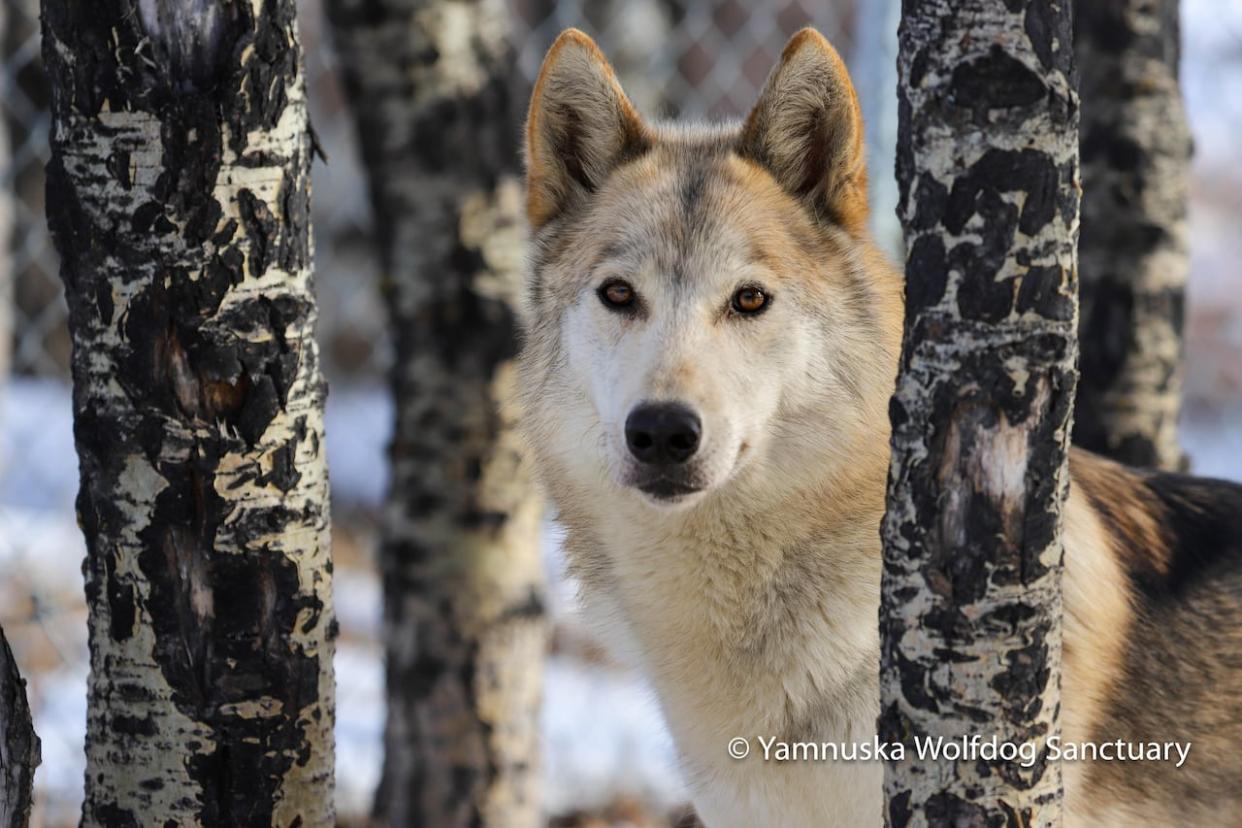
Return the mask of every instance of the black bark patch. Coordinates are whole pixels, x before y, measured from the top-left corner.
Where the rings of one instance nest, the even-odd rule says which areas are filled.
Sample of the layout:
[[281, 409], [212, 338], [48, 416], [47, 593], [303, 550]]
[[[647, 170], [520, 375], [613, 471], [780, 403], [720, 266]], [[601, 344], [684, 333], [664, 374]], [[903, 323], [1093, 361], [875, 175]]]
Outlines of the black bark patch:
[[96, 308], [96, 312], [99, 319], [104, 325], [111, 325], [115, 308], [110, 286], [101, 283], [96, 286], [95, 290]]
[[265, 202], [258, 198], [249, 190], [241, 190], [238, 195], [238, 206], [250, 243], [249, 265], [251, 275], [256, 278], [261, 277], [275, 258], [278, 239], [278, 224]]
[[[277, 789], [294, 760], [289, 749], [304, 750], [305, 738], [295, 713], [314, 703], [318, 696], [319, 658], [304, 653], [292, 638], [302, 609], [323, 610], [316, 600], [290, 598], [298, 594], [297, 565], [284, 556], [262, 548], [224, 555], [212, 555], [213, 526], [227, 517], [217, 497], [206, 491], [191, 505], [169, 489], [157, 501], [157, 514], [188, 523], [198, 531], [167, 531], [154, 525], [143, 534], [149, 548], [138, 561], [151, 586], [148, 602], [156, 635], [156, 655], [179, 709], [210, 727], [217, 740], [214, 753], [191, 756], [192, 773], [206, 788], [201, 814], [207, 824], [269, 824], [273, 800], [263, 792]], [[279, 702], [286, 714], [243, 716], [228, 706], [265, 697]]]
[[970, 828], [998, 828], [1021, 825], [1027, 823], [1015, 821], [1011, 823], [999, 814], [989, 813], [987, 809], [978, 804], [947, 792], [930, 796], [925, 805], [925, 815], [930, 825], [947, 826], [970, 826]]
[[897, 795], [888, 801], [888, 821], [892, 828], [904, 828], [909, 825], [912, 815], [909, 803], [911, 796], [909, 791]]
[[301, 478], [301, 474], [296, 468], [296, 455], [298, 440], [295, 436], [271, 453], [271, 471], [263, 480], [285, 493], [291, 492]]
[[1074, 58], [1072, 13], [1080, 8], [1093, 5], [1099, 7], [1105, 4], [1074, 3], [1027, 3], [1025, 12], [1024, 27], [1034, 52], [1045, 70], [1063, 72], [1076, 87], [1077, 71]]
[[137, 611], [133, 586], [120, 582], [114, 570], [114, 564], [108, 559], [107, 594], [111, 637], [119, 642], [127, 639], [133, 634]]
[[[993, 149], [987, 152], [961, 176], [954, 181], [945, 218], [946, 229], [958, 235], [973, 216], [978, 215], [984, 220], [985, 226], [991, 228], [997, 210], [1013, 207], [999, 199], [1000, 194], [1025, 192], [1026, 200], [1021, 212], [1019, 227], [1025, 234], [1032, 235], [1042, 228], [1054, 214], [1062, 178], [1053, 160], [1045, 153], [1031, 149], [1016, 151]], [[1008, 227], [1008, 222], [1002, 222], [1000, 227]], [[989, 235], [1002, 235], [993, 230]]]
[[945, 258], [944, 241], [939, 235], [918, 236], [910, 248], [907, 266], [912, 273], [918, 273], [918, 278], [908, 279], [905, 283], [905, 303], [913, 308], [930, 308], [939, 303], [944, 297], [944, 291], [949, 282], [949, 265]]
[[1116, 130], [1100, 126], [1083, 131], [1080, 147], [1082, 163], [1103, 162], [1116, 171], [1132, 173], [1138, 170], [1150, 161], [1143, 147], [1131, 136], [1117, 134]]
[[236, 424], [239, 433], [251, 448], [260, 441], [268, 426], [280, 411], [280, 403], [272, 378], [263, 376], [254, 381], [241, 409]]
[[916, 212], [911, 226], [917, 230], [929, 229], [939, 223], [947, 208], [949, 191], [946, 187], [929, 174], [923, 174], [918, 177], [917, 190], [915, 194], [915, 202]]
[[119, 807], [115, 802], [107, 802], [94, 805], [93, 813], [100, 821], [100, 825], [105, 825], [109, 828], [139, 828], [139, 823], [132, 811]]
[[993, 45], [987, 55], [955, 66], [950, 81], [956, 105], [982, 109], [984, 118], [987, 110], [993, 109], [1030, 106], [1042, 100], [1046, 93], [1046, 84], [1041, 76], [997, 45]]
[[1016, 720], [1029, 720], [1036, 716], [1042, 703], [1042, 695], [1051, 674], [1048, 659], [1045, 635], [1029, 646], [1005, 653], [1006, 669], [994, 676], [993, 685], [1011, 711], [1009, 715]]
[[108, 159], [107, 166], [109, 170], [124, 189], [129, 190], [132, 186], [132, 182], [130, 170], [130, 153], [122, 149], [118, 149], [111, 154]]
[[156, 736], [158, 728], [154, 720], [149, 716], [140, 718], [126, 715], [116, 715], [111, 720], [111, 726], [114, 731], [133, 736]]
[[1016, 308], [1019, 313], [1033, 313], [1039, 316], [1059, 321], [1070, 322], [1073, 318], [1074, 306], [1073, 297], [1065, 295], [1061, 288], [1063, 277], [1062, 268], [1051, 266], [1035, 266], [1028, 269], [1027, 274], [1021, 278]]
[[162, 205], [151, 200], [140, 206], [134, 213], [132, 223], [133, 231], [141, 235], [149, 232], [155, 224], [156, 219], [162, 215], [163, 211]]

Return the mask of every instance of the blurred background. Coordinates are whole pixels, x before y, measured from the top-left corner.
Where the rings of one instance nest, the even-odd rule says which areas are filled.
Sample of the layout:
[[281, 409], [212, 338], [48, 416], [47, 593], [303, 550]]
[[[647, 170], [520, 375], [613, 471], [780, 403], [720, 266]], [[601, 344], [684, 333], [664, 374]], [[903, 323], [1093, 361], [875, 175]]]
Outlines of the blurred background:
[[[11, 337], [11, 363], [0, 377], [0, 619], [27, 679], [44, 758], [37, 776], [36, 826], [77, 824], [82, 789], [86, 664], [86, 617], [80, 567], [85, 552], [72, 509], [78, 474], [72, 439], [66, 314], [57, 261], [44, 221], [43, 167], [48, 154], [47, 90], [40, 63], [36, 0], [2, 0], [5, 14], [0, 92], [11, 155], [0, 175], [0, 191], [14, 194], [9, 256], [0, 258], [0, 335]], [[374, 564], [378, 512], [386, 485], [385, 449], [393, 415], [385, 378], [391, 356], [365, 182], [320, 0], [299, 4], [313, 123], [329, 160], [314, 167], [315, 219], [321, 348], [331, 391], [328, 403], [328, 452], [333, 494], [337, 611], [339, 615], [337, 761], [339, 811], [344, 822], [363, 820], [380, 772], [384, 693], [380, 631], [381, 593]], [[851, 64], [868, 119], [877, 234], [890, 251], [898, 248], [892, 163], [895, 134], [895, 0], [512, 0], [509, 7], [521, 72], [529, 84], [549, 43], [565, 26], [581, 27], [601, 42], [638, 107], [653, 117], [727, 118], [744, 115], [789, 35], [808, 24], [826, 34]], [[1196, 148], [1191, 185], [1191, 272], [1186, 333], [1187, 373], [1183, 439], [1197, 473], [1242, 479], [1242, 259], [1242, 0], [1184, 0], [1182, 80]], [[543, 722], [547, 808], [556, 825], [665, 825], [684, 800], [673, 753], [648, 689], [624, 665], [616, 663], [576, 621], [573, 585], [562, 576], [555, 527], [549, 523], [545, 544], [554, 630]]]

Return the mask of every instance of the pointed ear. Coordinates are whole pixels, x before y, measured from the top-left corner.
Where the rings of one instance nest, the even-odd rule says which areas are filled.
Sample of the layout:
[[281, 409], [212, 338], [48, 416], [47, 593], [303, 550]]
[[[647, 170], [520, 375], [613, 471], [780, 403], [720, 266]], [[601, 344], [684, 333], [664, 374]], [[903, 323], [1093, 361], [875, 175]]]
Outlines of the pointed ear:
[[843, 60], [823, 36], [809, 27], [794, 35], [785, 48], [780, 61], [768, 79], [759, 100], [743, 125], [738, 153], [766, 168], [785, 189], [796, 196], [808, 200], [817, 215], [822, 215], [856, 235], [864, 231], [868, 212], [863, 123], [857, 97]]
[[591, 38], [574, 28], [562, 33], [547, 54], [533, 92], [526, 126], [527, 210], [532, 228], [536, 230], [564, 210], [569, 201], [595, 191], [616, 165], [645, 151], [650, 145], [649, 133], [621, 88], [609, 63]]

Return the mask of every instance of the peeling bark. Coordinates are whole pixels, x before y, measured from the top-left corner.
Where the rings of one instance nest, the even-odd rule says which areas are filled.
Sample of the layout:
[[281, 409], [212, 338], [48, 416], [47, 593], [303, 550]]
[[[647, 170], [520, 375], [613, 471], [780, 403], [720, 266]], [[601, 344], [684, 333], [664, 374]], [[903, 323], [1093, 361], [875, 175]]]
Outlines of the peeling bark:
[[1081, 385], [1075, 409], [1074, 443], [1131, 465], [1181, 471], [1187, 464], [1177, 436], [1183, 377], [1183, 326], [1185, 289], [1189, 271], [1188, 230], [1188, 173], [1191, 139], [1179, 87], [1178, 66], [1180, 48], [1178, 0], [1110, 0], [1075, 4], [1076, 49], [1081, 69], [1083, 215], [1081, 245]]
[[29, 823], [31, 811], [34, 773], [41, 761], [41, 743], [35, 732], [25, 690], [25, 683], [20, 674], [12, 652], [1, 628], [0, 630], [0, 828], [25, 828]]
[[309, 217], [311, 145], [293, 0], [220, 5], [159, 0], [43, 1], [44, 56], [53, 91], [53, 136], [47, 188], [49, 222], [60, 254], [73, 343], [74, 427], [81, 472], [77, 511], [87, 545], [86, 576], [90, 648], [84, 825], [333, 825], [333, 630], [327, 477], [323, 447], [323, 385], [315, 341]]
[[[886, 823], [890, 825], [1059, 825], [1062, 769], [1046, 755], [1046, 739], [1057, 733], [1061, 663], [1061, 509], [1068, 487], [1067, 451], [1075, 380], [1077, 304], [1075, 246], [1078, 229], [1077, 98], [1068, 4], [1049, 0], [906, 0], [900, 29], [898, 170], [901, 216], [907, 239], [906, 325], [896, 392], [889, 410], [893, 429], [887, 512], [883, 524], [882, 642], [880, 738], [907, 744], [907, 758], [885, 766]], [[1041, 758], [1031, 769], [1005, 760], [918, 761], [912, 739], [974, 736], [1041, 745]]]
[[540, 509], [516, 433], [512, 394], [517, 299], [524, 253], [518, 161], [518, 122], [506, 8], [500, 0], [336, 0], [329, 5], [367, 169], [387, 278], [384, 285], [397, 351], [391, 378], [397, 413], [382, 553], [386, 624], [388, 713], [384, 771], [375, 811], [388, 825], [533, 826], [541, 824], [537, 779], [538, 712], [545, 641], [538, 535]]

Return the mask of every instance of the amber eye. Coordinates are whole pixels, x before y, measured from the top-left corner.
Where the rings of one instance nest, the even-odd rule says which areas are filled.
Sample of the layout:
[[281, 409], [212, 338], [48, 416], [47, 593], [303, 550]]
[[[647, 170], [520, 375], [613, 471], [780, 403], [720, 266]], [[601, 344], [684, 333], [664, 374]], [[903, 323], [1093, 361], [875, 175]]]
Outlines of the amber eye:
[[735, 293], [732, 300], [732, 306], [735, 311], [741, 314], [750, 315], [756, 314], [766, 309], [771, 299], [761, 288], [754, 286], [745, 286], [738, 289]]
[[606, 306], [616, 309], [622, 309], [630, 307], [635, 302], [635, 292], [629, 284], [621, 280], [613, 280], [600, 287], [599, 296]]

